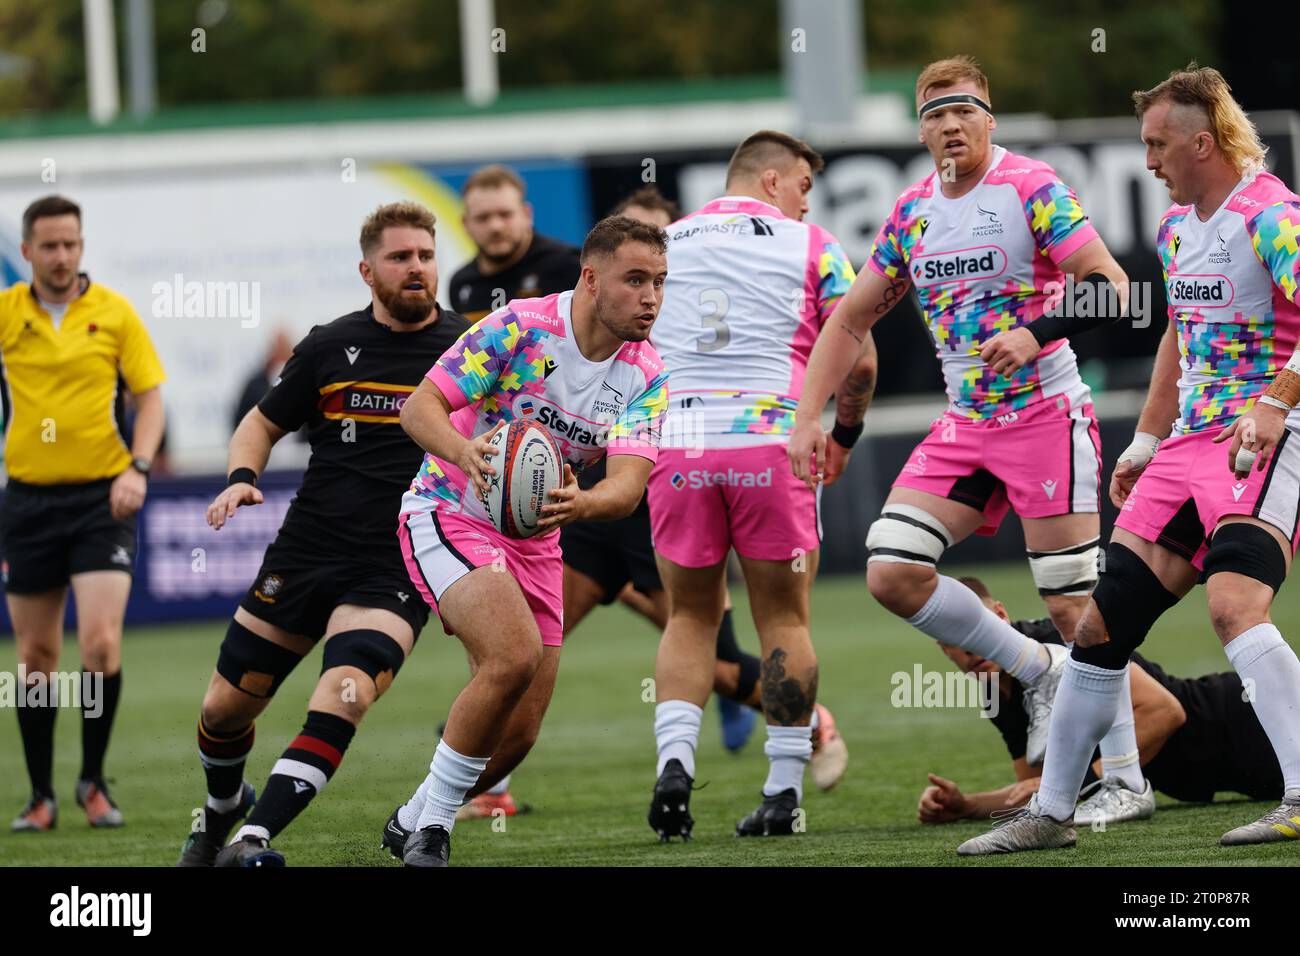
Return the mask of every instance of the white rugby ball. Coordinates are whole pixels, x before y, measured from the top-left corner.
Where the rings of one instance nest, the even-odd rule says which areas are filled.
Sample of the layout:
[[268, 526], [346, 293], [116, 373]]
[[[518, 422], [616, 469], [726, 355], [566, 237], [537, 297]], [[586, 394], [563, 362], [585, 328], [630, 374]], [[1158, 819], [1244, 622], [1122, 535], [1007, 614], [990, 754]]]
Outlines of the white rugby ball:
[[516, 419], [506, 427], [498, 430], [490, 442], [500, 453], [488, 458], [497, 473], [491, 480], [486, 498], [483, 502], [489, 520], [497, 530], [508, 537], [522, 539], [531, 537], [546, 529], [539, 528], [543, 506], [552, 502], [547, 496], [548, 491], [561, 487], [563, 479], [563, 460], [557, 444], [547, 428], [533, 419]]

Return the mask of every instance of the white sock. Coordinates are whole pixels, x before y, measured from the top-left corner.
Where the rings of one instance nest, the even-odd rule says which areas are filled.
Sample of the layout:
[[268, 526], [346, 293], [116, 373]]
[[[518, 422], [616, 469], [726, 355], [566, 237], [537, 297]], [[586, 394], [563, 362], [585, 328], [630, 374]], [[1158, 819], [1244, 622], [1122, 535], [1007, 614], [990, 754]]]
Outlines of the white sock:
[[490, 760], [489, 756], [471, 757], [460, 754], [451, 748], [444, 739], [439, 741], [430, 768], [430, 773], [424, 786], [426, 790], [426, 799], [417, 822], [417, 829], [435, 825], [441, 826], [450, 832], [454, 826], [456, 814], [464, 802], [466, 793], [472, 788]]
[[[417, 828], [419, 818], [427, 798], [427, 788], [429, 779], [427, 775], [408, 802], [398, 809], [398, 823], [407, 830], [413, 830]], [[486, 793], [497, 794], [506, 793], [511, 775], [507, 775], [501, 782], [489, 789]]]
[[1022, 634], [986, 607], [975, 593], [955, 579], [939, 574], [935, 591], [923, 607], [906, 621], [929, 636], [943, 643], [957, 646], [998, 664], [1005, 673], [1023, 682], [1032, 682], [1045, 672], [1050, 663], [1050, 656], [1040, 643]]
[[1070, 819], [1073, 815], [1079, 792], [1097, 744], [1113, 725], [1127, 670], [1112, 670], [1078, 662], [1072, 656], [1067, 662], [1052, 710], [1047, 747], [1038, 799], [1041, 812], [1058, 821]]
[[235, 833], [234, 837], [230, 840], [228, 845], [238, 842], [246, 836], [253, 836], [269, 844], [269, 832], [265, 827], [244, 825]]
[[1113, 775], [1119, 777], [1130, 790], [1141, 794], [1145, 788], [1145, 779], [1141, 769], [1131, 698], [1130, 670], [1126, 667], [1117, 704], [1116, 718], [1110, 729], [1100, 743], [1102, 758], [1103, 776]]
[[418, 828], [418, 822], [427, 798], [429, 779], [427, 774], [408, 802], [398, 809], [398, 822], [405, 830], [412, 831]]
[[667, 762], [671, 759], [680, 760], [687, 774], [695, 778], [695, 753], [699, 736], [702, 717], [702, 708], [685, 700], [669, 700], [656, 704], [654, 728], [658, 755], [656, 777], [661, 775]]
[[811, 726], [783, 726], [767, 725], [767, 739], [764, 749], [770, 761], [769, 773], [762, 791], [764, 796], [774, 796], [790, 788], [795, 789], [798, 802], [802, 801], [802, 786], [804, 769], [812, 754]]
[[209, 793], [206, 802], [207, 807], [217, 813], [227, 813], [237, 808], [241, 803], [243, 796], [243, 786], [241, 781], [240, 789], [233, 795], [226, 798], [218, 798]]
[[1252, 706], [1277, 756], [1282, 771], [1284, 790], [1300, 787], [1300, 660], [1272, 623], [1261, 623], [1247, 630], [1224, 646], [1227, 656], [1242, 680], [1245, 689], [1252, 694]]

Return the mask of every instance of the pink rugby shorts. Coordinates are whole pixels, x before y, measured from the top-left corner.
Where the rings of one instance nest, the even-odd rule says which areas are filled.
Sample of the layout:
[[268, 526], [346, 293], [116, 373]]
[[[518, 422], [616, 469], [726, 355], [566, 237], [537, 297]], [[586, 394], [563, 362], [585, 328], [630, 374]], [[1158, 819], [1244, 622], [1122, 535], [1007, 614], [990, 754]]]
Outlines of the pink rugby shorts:
[[1291, 541], [1293, 555], [1300, 539], [1297, 535], [1297, 519], [1300, 514], [1300, 434], [1287, 430], [1263, 472], [1255, 471], [1240, 481], [1228, 467], [1228, 443], [1213, 444], [1218, 427], [1167, 438], [1137, 480], [1115, 523], [1146, 541], [1156, 543], [1187, 559], [1201, 571], [1209, 538], [1223, 517], [1238, 515], [1254, 516], [1281, 530]]
[[[470, 571], [495, 564], [504, 568], [519, 585], [540, 631], [543, 646], [560, 646], [563, 642], [563, 567], [557, 534], [520, 540], [506, 537], [487, 524], [465, 515], [435, 508], [403, 512], [398, 518], [398, 534], [403, 558], [413, 584], [435, 613], [439, 613], [438, 601], [450, 586]], [[402, 504], [409, 505], [413, 496], [408, 493]], [[454, 633], [443, 620], [444, 631]]]
[[1071, 513], [1098, 513], [1101, 461], [1099, 430], [1091, 402], [1073, 409], [1066, 395], [1051, 397], [993, 419], [972, 420], [947, 412], [935, 421], [892, 485], [911, 488], [963, 503], [984, 513], [985, 523], [976, 533], [992, 536], [1011, 508], [1022, 518], [1049, 517]]
[[739, 448], [705, 450], [661, 449], [647, 485], [654, 550], [679, 566], [695, 568], [716, 565], [733, 546], [740, 555], [751, 559], [787, 561], [820, 547], [819, 496], [793, 476], [784, 442]]

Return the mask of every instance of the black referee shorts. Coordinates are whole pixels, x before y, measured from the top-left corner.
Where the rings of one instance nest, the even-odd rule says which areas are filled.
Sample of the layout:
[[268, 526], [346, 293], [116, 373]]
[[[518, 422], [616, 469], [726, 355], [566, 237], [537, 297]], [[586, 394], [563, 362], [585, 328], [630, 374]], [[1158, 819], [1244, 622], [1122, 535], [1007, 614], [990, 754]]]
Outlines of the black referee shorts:
[[254, 582], [239, 604], [256, 617], [284, 630], [316, 640], [324, 635], [330, 616], [338, 606], [348, 604], [392, 611], [408, 622], [417, 640], [429, 617], [430, 610], [412, 583], [401, 560], [396, 533], [380, 544], [391, 551], [393, 560], [387, 563], [328, 553], [282, 534], [269, 546]]
[[615, 601], [627, 582], [644, 594], [664, 587], [656, 566], [651, 539], [649, 511], [644, 498], [637, 509], [627, 517], [610, 522], [600, 521], [579, 522], [562, 527], [560, 543], [564, 563], [573, 569], [597, 581], [603, 591], [602, 604], [607, 605]]
[[7, 594], [37, 594], [66, 586], [72, 574], [113, 569], [133, 573], [137, 542], [135, 514], [119, 521], [110, 514], [109, 496], [112, 478], [78, 484], [35, 485], [9, 479], [0, 506], [0, 551], [4, 556], [0, 566]]

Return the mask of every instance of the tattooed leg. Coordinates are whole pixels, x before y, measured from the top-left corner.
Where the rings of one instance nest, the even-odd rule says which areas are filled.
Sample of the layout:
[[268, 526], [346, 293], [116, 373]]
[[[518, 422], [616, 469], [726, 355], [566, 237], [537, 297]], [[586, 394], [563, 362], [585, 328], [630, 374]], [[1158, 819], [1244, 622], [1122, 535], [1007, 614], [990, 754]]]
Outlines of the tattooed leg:
[[740, 824], [738, 832], [744, 835], [772, 832], [774, 813], [787, 826], [793, 809], [802, 798], [804, 770], [812, 756], [811, 722], [815, 706], [818, 682], [818, 665], [809, 630], [809, 591], [816, 572], [818, 553], [812, 550], [799, 562], [763, 561], [741, 558], [762, 650], [760, 690], [767, 722], [765, 752], [770, 759], [769, 773], [763, 788], [765, 805]]
[[818, 668], [814, 660], [813, 665], [798, 675], [787, 673], [788, 652], [777, 646], [762, 661], [761, 692], [763, 707], [769, 723], [784, 726], [806, 725], [810, 720], [815, 702], [818, 679]]

